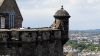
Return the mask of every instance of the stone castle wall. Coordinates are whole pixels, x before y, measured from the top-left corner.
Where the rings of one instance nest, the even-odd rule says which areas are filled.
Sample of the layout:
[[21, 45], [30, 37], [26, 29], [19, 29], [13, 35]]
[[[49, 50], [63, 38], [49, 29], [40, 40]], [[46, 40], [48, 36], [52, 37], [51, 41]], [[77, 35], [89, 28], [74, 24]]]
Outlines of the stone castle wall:
[[11, 56], [63, 56], [63, 48], [62, 39], [61, 41], [62, 37], [61, 30], [45, 30], [47, 29], [43, 30], [42, 29], [40, 30], [25, 29], [21, 30], [16, 29], [18, 30], [0, 30], [0, 48], [1, 46], [0, 51], [0, 55]]

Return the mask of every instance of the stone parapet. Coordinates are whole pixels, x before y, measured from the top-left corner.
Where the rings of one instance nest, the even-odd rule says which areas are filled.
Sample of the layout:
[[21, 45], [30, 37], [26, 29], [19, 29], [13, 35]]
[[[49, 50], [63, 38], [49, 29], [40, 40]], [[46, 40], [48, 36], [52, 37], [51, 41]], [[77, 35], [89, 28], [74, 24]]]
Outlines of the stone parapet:
[[61, 32], [62, 34], [61, 30], [55, 29], [50, 30], [52, 29], [46, 29], [42, 28], [44, 29], [0, 29], [0, 47], [4, 48], [0, 50], [2, 50], [0, 53], [1, 56], [3, 53], [3, 56], [5, 52], [6, 53], [5, 55], [20, 56], [63, 56], [63, 50], [62, 37]]
[[[25, 42], [29, 42], [42, 41], [48, 40], [59, 39], [60, 41], [61, 37], [61, 31], [56, 29], [52, 30], [48, 29], [49, 30], [45, 29], [36, 29], [38, 30], [34, 29], [21, 29], [23, 30], [19, 29], [9, 29], [11, 30], [7, 29], [0, 29], [0, 39], [2, 39], [0, 42], [4, 42], [8, 40], [5, 40], [8, 38], [11, 38], [11, 40], [19, 41], [18, 40], [21, 39], [20, 41]], [[5, 39], [3, 38], [7, 38], [6, 39]]]

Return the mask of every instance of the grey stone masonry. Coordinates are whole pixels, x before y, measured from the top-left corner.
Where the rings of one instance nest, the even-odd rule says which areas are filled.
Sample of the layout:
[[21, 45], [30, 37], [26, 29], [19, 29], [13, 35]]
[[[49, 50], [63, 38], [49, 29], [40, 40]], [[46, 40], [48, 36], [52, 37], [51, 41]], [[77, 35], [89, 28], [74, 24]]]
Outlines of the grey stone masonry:
[[63, 46], [62, 42], [61, 38], [62, 40], [61, 30], [53, 29], [52, 30], [48, 29], [43, 29], [45, 30], [41, 29], [34, 29], [36, 30], [32, 29], [9, 29], [11, 30], [5, 29], [0, 29], [0, 55], [11, 56], [63, 56]]

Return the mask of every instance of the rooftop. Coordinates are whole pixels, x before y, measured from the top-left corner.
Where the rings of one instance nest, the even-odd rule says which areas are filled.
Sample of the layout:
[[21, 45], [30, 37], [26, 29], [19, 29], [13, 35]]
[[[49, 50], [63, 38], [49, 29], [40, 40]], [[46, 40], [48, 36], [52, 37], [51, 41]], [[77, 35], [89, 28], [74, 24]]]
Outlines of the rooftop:
[[69, 13], [65, 10], [64, 11], [63, 5], [60, 10], [59, 10], [55, 13], [54, 17], [58, 17], [60, 16], [63, 17], [61, 16], [70, 17]]

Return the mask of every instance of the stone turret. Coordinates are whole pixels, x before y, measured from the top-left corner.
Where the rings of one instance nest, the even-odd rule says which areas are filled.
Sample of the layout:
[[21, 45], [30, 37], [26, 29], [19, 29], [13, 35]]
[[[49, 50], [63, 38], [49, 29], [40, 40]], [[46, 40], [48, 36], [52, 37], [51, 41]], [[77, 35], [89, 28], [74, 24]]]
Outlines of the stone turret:
[[53, 24], [52, 26], [58, 29], [64, 30], [68, 30], [68, 22], [70, 17], [69, 13], [65, 10], [64, 9], [62, 5], [62, 8], [56, 12], [54, 16], [55, 20], [54, 24], [53, 22], [54, 26]]
[[68, 37], [69, 24], [69, 20], [70, 16], [68, 12], [65, 10], [64, 9], [62, 5], [61, 9], [56, 12], [54, 16], [55, 20], [54, 23], [50, 26], [53, 28], [62, 30], [62, 37], [63, 35], [62, 40], [63, 44], [67, 42], [65, 41], [68, 41], [69, 38]]

